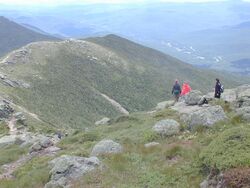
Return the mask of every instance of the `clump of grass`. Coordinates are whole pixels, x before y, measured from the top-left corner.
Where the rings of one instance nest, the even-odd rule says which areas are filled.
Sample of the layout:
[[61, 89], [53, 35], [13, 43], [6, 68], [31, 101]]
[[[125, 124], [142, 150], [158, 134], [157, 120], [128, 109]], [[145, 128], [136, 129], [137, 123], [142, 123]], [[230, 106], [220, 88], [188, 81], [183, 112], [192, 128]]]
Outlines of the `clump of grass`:
[[17, 160], [24, 154], [27, 153], [28, 149], [26, 148], [22, 148], [18, 145], [10, 145], [12, 146], [8, 146], [1, 148], [0, 153], [0, 165], [6, 164]]
[[182, 154], [182, 152], [183, 148], [181, 146], [177, 145], [175, 146], [174, 146], [164, 152], [165, 158], [166, 156], [166, 159], [170, 160], [175, 157], [177, 156], [181, 156]]
[[7, 134], [9, 130], [5, 122], [0, 122], [0, 135], [6, 135]]
[[216, 168], [220, 170], [224, 170], [230, 168], [241, 166], [249, 166], [250, 164], [250, 153], [248, 147], [249, 149], [250, 141], [250, 129], [245, 127], [234, 127], [236, 128], [231, 128], [227, 130], [226, 130], [220, 134], [204, 149], [203, 150], [200, 155], [200, 159], [203, 166], [207, 167], [209, 169]]
[[143, 134], [143, 141], [146, 142], [151, 142], [159, 140], [161, 138], [160, 135], [155, 132], [154, 132], [151, 130], [146, 130], [148, 131], [144, 131]]
[[235, 125], [239, 124], [244, 122], [244, 121], [241, 115], [236, 115], [231, 118], [231, 123]]
[[175, 111], [169, 109], [165, 109], [165, 110], [160, 111], [155, 114], [154, 114], [153, 118], [157, 119], [158, 120], [159, 120], [163, 118], [171, 118], [175, 119], [178, 118]]
[[137, 118], [136, 117], [123, 115], [124, 116], [120, 116], [116, 118], [111, 122], [114, 123], [119, 123], [128, 121], [133, 122], [137, 122], [141, 121]]

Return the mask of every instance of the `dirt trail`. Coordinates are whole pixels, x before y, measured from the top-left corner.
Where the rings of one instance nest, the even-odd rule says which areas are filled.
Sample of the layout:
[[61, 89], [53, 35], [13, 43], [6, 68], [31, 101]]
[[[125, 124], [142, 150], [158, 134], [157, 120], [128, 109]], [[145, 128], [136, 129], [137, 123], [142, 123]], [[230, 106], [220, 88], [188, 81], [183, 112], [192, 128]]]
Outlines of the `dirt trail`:
[[56, 153], [61, 149], [54, 146], [49, 146], [51, 147], [46, 148], [43, 150], [37, 152], [29, 153], [25, 155], [24, 155], [18, 159], [18, 160], [8, 164], [2, 165], [4, 166], [0, 167], [3, 171], [2, 175], [1, 173], [0, 176], [0, 180], [3, 179], [11, 179], [16, 178], [13, 175], [13, 174], [18, 168], [22, 166], [33, 158], [35, 157], [48, 156], [52, 156], [56, 154]]
[[16, 125], [16, 121], [17, 121], [15, 117], [12, 117], [10, 121], [8, 121], [9, 133], [11, 135], [16, 135], [17, 131]]

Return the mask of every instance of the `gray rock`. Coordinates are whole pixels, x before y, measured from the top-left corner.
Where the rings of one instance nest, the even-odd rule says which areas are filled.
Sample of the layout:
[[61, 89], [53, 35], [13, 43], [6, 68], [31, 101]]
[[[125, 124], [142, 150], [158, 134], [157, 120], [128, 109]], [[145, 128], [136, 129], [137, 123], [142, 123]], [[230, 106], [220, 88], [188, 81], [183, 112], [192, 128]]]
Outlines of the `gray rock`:
[[179, 133], [180, 129], [180, 125], [177, 121], [170, 119], [164, 119], [166, 120], [162, 120], [156, 123], [152, 129], [158, 134], [160, 134], [162, 136], [171, 136], [176, 134]]
[[110, 123], [110, 118], [104, 117], [106, 118], [104, 118], [100, 120], [95, 122], [95, 125], [104, 125]]
[[157, 104], [156, 109], [157, 110], [162, 110], [170, 107], [174, 105], [175, 102], [171, 100], [172, 101], [164, 101]]
[[237, 116], [238, 115], [242, 116], [243, 119], [250, 122], [250, 106], [248, 107], [244, 107], [236, 109]]
[[246, 97], [250, 97], [250, 85], [243, 85], [237, 88], [237, 97], [240, 98]]
[[237, 100], [237, 94], [236, 89], [225, 89], [223, 93], [221, 95], [221, 99], [222, 99], [227, 102], [231, 102], [231, 103]]
[[119, 153], [121, 153], [123, 149], [121, 145], [120, 144], [115, 142], [111, 140], [103, 140], [101, 141], [95, 145], [91, 153], [91, 156], [96, 156], [104, 154]]
[[147, 148], [158, 146], [161, 144], [157, 142], [151, 142], [146, 144], [143, 146]]
[[63, 156], [56, 158], [49, 162], [49, 167], [52, 169], [50, 170], [51, 180], [45, 186], [45, 188], [54, 188], [59, 186], [64, 187], [69, 187], [71, 183], [71, 181], [74, 181], [81, 177], [85, 174], [92, 171], [102, 164], [100, 163], [99, 158], [93, 157], [87, 158], [74, 156], [64, 155]]
[[14, 110], [9, 104], [2, 100], [1, 102], [0, 100], [0, 120], [5, 120], [9, 118], [14, 111]]
[[217, 105], [218, 106], [209, 106], [203, 107], [198, 110], [188, 113], [181, 114], [181, 120], [184, 122], [192, 129], [194, 126], [201, 125], [208, 127], [210, 127], [214, 125], [216, 123], [223, 120], [227, 119], [227, 117], [224, 111], [221, 106]]
[[30, 148], [30, 153], [34, 152], [38, 152], [38, 151], [42, 150], [51, 146], [53, 146], [53, 142], [47, 137], [42, 138], [40, 141], [34, 143]]
[[197, 90], [192, 90], [192, 91], [188, 93], [188, 94], [184, 96], [185, 103], [188, 105], [197, 105], [200, 100], [201, 100], [202, 96], [203, 96], [201, 92]]
[[205, 180], [200, 184], [200, 188], [209, 188], [209, 182], [206, 180]]
[[17, 136], [15, 135], [6, 135], [8, 136], [4, 136], [0, 138], [0, 146], [4, 146], [14, 144], [16, 142]]

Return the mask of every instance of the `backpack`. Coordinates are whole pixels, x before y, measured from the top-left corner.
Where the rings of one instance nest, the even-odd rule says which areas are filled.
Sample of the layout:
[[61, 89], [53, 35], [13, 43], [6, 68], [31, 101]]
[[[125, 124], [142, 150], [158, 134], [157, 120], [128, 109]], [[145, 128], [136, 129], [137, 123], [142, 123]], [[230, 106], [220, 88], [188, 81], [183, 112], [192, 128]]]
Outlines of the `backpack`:
[[220, 90], [221, 93], [225, 92], [224, 91], [224, 87], [225, 86], [221, 85]]

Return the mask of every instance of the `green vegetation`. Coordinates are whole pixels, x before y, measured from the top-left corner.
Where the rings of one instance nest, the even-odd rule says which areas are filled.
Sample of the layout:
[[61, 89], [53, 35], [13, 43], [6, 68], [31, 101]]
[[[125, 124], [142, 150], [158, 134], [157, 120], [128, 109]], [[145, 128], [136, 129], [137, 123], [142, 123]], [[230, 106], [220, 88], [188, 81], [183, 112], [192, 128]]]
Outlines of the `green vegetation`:
[[201, 70], [155, 50], [145, 47], [114, 35], [110, 35], [102, 38], [93, 38], [82, 41], [45, 42], [33, 44], [25, 48], [32, 52], [25, 56], [25, 63], [23, 63], [23, 57], [15, 58], [15, 53], [10, 55], [10, 60], [15, 62], [15, 64], [5, 65], [1, 66], [2, 70], [9, 78], [17, 80], [23, 80], [31, 85], [30, 89], [19, 88], [9, 89], [5, 86], [1, 86], [14, 101], [21, 106], [38, 115], [40, 119], [54, 127], [80, 128], [92, 126], [94, 122], [104, 117], [114, 118], [122, 114], [112, 104], [101, 95], [103, 93], [118, 102], [126, 109], [131, 112], [143, 111], [151, 109], [159, 102], [171, 98], [171, 90], [174, 79], [179, 77], [180, 81], [188, 80], [193, 88], [206, 92], [213, 86], [215, 77], [220, 77], [224, 85], [229, 86], [238, 85], [242, 80], [227, 76], [211, 71]]
[[15, 187], [22, 188], [37, 188], [44, 187], [44, 186], [49, 180], [49, 171], [47, 163], [51, 158], [45, 157], [39, 157], [41, 158], [37, 158], [33, 159], [26, 164], [22, 167], [21, 167], [16, 171], [14, 175], [15, 175], [16, 179], [12, 180], [1, 180], [1, 187], [6, 188], [11, 188]]
[[21, 156], [27, 153], [27, 148], [20, 148], [19, 145], [11, 145], [13, 146], [9, 146], [1, 147], [0, 154], [1, 158], [0, 156], [0, 166], [17, 160]]
[[249, 166], [250, 164], [250, 153], [248, 147], [249, 149], [250, 141], [250, 129], [245, 127], [234, 127], [236, 128], [232, 128], [225, 131], [216, 138], [201, 152], [200, 157], [204, 166], [210, 168], [208, 169], [216, 168], [220, 170], [224, 170], [230, 168], [241, 166]]

